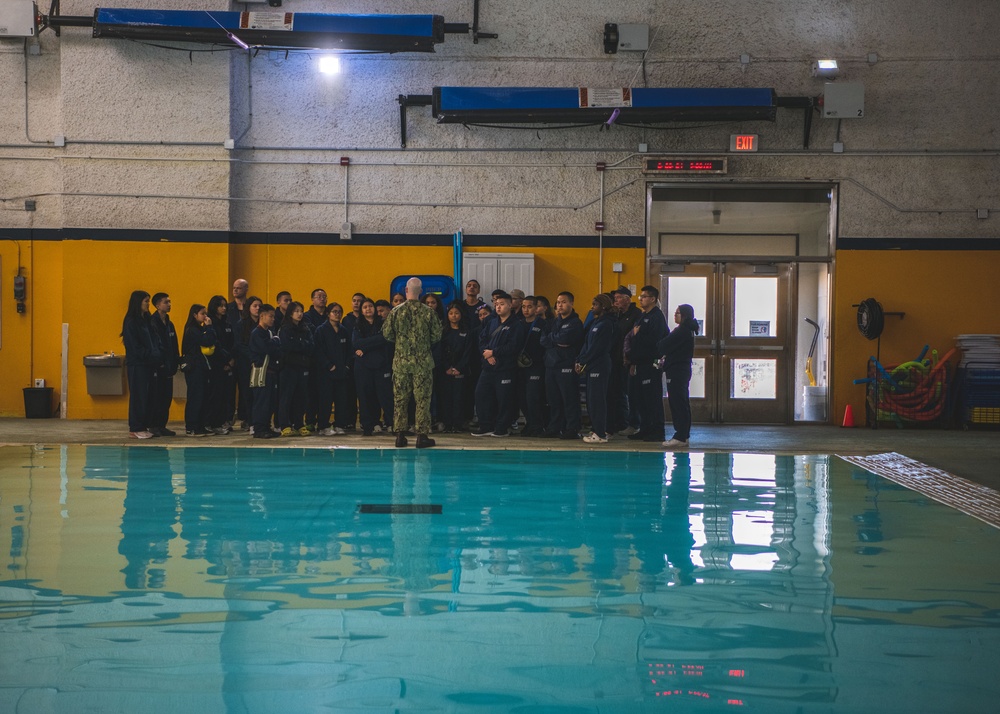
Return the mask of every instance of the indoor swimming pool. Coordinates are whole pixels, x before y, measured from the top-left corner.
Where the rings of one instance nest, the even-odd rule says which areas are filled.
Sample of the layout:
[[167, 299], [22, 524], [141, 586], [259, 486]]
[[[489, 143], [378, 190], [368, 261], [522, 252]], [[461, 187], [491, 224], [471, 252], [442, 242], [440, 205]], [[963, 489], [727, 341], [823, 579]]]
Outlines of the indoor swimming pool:
[[6, 567], [0, 582], [0, 712], [24, 713], [507, 712], [514, 714], [587, 714], [665, 712], [994, 712], [1000, 689], [1000, 530], [833, 456], [677, 453], [121, 447], [72, 446], [0, 447], [0, 548]]

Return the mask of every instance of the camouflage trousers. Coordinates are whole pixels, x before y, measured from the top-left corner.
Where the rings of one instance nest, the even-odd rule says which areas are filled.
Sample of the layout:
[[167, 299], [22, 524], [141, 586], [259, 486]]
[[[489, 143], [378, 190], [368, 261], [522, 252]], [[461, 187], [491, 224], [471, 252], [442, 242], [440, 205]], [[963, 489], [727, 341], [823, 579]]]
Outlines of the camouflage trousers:
[[418, 434], [431, 434], [431, 420], [430, 407], [433, 384], [433, 373], [431, 369], [412, 368], [394, 368], [392, 377], [394, 397], [394, 431], [399, 432], [406, 431], [409, 426], [408, 422], [409, 400], [412, 393], [416, 406], [414, 431]]

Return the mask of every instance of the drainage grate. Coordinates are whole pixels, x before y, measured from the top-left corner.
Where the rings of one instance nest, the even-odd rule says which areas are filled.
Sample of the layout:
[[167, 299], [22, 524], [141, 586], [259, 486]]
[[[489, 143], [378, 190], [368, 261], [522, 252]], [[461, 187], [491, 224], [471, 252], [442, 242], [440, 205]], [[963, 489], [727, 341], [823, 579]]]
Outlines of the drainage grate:
[[927, 465], [895, 452], [864, 456], [840, 456], [840, 458], [958, 510], [1000, 529], [1000, 493], [982, 485]]

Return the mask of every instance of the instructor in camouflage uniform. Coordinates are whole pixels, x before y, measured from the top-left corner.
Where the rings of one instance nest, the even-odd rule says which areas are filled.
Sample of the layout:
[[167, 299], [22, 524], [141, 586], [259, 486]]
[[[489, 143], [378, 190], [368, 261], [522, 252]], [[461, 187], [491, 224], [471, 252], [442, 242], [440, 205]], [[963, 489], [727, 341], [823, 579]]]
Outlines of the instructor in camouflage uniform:
[[419, 301], [422, 289], [422, 282], [414, 276], [406, 282], [406, 301], [395, 307], [386, 318], [382, 328], [382, 333], [385, 339], [396, 344], [393, 361], [394, 427], [396, 434], [396, 447], [405, 447], [408, 443], [404, 433], [408, 427], [408, 402], [412, 393], [416, 404], [415, 418], [416, 448], [433, 447], [435, 443], [429, 436], [431, 425], [430, 405], [433, 383], [433, 359], [431, 347], [442, 338], [442, 325], [434, 310]]

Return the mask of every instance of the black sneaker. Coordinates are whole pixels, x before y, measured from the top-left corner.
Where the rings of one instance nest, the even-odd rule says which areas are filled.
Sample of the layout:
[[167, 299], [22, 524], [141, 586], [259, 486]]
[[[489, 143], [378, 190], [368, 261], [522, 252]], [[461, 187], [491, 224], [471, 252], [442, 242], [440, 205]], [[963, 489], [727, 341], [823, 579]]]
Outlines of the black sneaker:
[[263, 430], [260, 434], [254, 433], [252, 438], [257, 439], [270, 439], [277, 438], [278, 435], [269, 430]]
[[479, 429], [470, 433], [473, 436], [488, 436], [493, 434], [492, 430], [486, 429]]
[[202, 437], [215, 435], [213, 433], [208, 431], [204, 429], [199, 429], [195, 430], [186, 430], [186, 436], [193, 437]]
[[581, 438], [579, 434], [575, 432], [568, 431], [560, 433], [559, 438], [562, 440], [578, 440]]
[[164, 427], [158, 429], [159, 435], [163, 437], [169, 437], [176, 436], [176, 432], [168, 428]]

